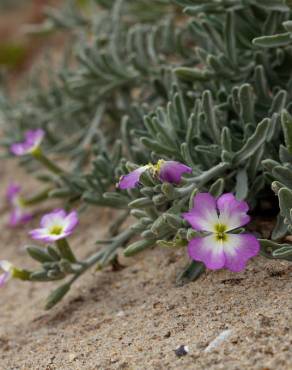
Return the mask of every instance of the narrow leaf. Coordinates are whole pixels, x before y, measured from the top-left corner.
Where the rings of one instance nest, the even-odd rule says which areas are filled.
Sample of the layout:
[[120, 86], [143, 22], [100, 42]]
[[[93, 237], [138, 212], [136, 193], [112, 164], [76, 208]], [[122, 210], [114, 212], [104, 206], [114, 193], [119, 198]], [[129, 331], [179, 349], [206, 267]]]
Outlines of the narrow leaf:
[[265, 119], [259, 123], [254, 134], [250, 137], [239, 151], [235, 154], [234, 158], [234, 162], [237, 163], [241, 163], [243, 162], [256, 152], [256, 151], [260, 146], [264, 144], [269, 131], [270, 125], [270, 119], [267, 118]]
[[185, 268], [181, 273], [177, 276], [176, 281], [177, 286], [182, 286], [186, 284], [199, 278], [201, 274], [205, 271], [205, 267], [203, 263], [195, 261], [191, 261]]
[[266, 36], [260, 37], [253, 39], [253, 43], [254, 45], [266, 48], [271, 48], [285, 46], [289, 45], [291, 42], [291, 38], [290, 33], [282, 33], [284, 34], [280, 34], [271, 36]]

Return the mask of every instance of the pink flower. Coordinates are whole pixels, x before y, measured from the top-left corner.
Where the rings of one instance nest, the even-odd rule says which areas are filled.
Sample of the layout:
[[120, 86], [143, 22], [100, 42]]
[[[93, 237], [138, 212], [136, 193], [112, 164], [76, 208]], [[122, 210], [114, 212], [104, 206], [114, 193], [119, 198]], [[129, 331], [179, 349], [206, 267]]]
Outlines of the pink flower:
[[73, 211], [67, 214], [64, 209], [57, 209], [52, 212], [43, 216], [40, 223], [40, 228], [30, 231], [29, 234], [33, 239], [40, 240], [47, 243], [54, 242], [58, 240], [63, 239], [72, 234], [74, 230], [78, 224], [78, 215], [76, 211]]
[[0, 288], [4, 286], [7, 282], [7, 281], [11, 279], [13, 275], [13, 269], [14, 269], [13, 265], [9, 262], [4, 260], [0, 260], [0, 270], [4, 271], [3, 272], [0, 276]]
[[9, 225], [14, 227], [15, 226], [25, 223], [31, 220], [33, 216], [27, 209], [23, 200], [20, 195], [21, 191], [21, 186], [15, 183], [11, 183], [8, 187], [6, 195], [8, 201], [12, 207], [9, 220]]
[[174, 183], [176, 184], [180, 183], [182, 175], [185, 173], [191, 173], [193, 169], [179, 162], [173, 161], [169, 161], [159, 160], [156, 165], [149, 164], [144, 166], [140, 167], [126, 175], [122, 176], [117, 186], [121, 189], [130, 189], [135, 187], [139, 184], [139, 180], [142, 173], [148, 169], [154, 173], [154, 174], [158, 174], [159, 179], [164, 182]]
[[25, 133], [25, 139], [24, 141], [19, 143], [15, 143], [11, 145], [10, 150], [14, 155], [19, 156], [25, 155], [33, 152], [38, 149], [43, 139], [45, 134], [43, 130], [41, 129], [38, 129], [34, 130], [30, 130]]
[[251, 234], [232, 234], [230, 232], [248, 223], [251, 218], [246, 214], [249, 208], [246, 202], [236, 200], [233, 194], [229, 193], [220, 196], [217, 200], [208, 193], [200, 193], [195, 196], [193, 209], [188, 212], [183, 214], [183, 218], [188, 221], [195, 230], [205, 232], [209, 232], [207, 236], [194, 238], [189, 242], [188, 249], [189, 256], [194, 260], [203, 262], [207, 268], [215, 270], [217, 269], [226, 268], [234, 272], [238, 272], [244, 269], [248, 260], [258, 254], [260, 249], [260, 245], [257, 239]]

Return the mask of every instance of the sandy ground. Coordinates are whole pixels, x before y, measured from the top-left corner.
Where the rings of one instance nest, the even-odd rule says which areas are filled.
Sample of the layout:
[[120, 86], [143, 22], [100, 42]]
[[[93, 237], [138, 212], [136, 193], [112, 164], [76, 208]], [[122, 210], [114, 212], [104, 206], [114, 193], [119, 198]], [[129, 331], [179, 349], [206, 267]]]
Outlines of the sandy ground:
[[[292, 341], [292, 299], [292, 266], [284, 263], [255, 258], [244, 272], [237, 274], [224, 271], [206, 273], [200, 280], [183, 287], [175, 287], [175, 275], [186, 262], [185, 251], [162, 250], [157, 248], [128, 261], [126, 268], [116, 272], [109, 268], [100, 272], [92, 271], [78, 281], [63, 302], [50, 311], [43, 311], [43, 303], [48, 292], [55, 284], [30, 283], [11, 281], [0, 293], [1, 304], [0, 325], [0, 370], [23, 369], [27, 370], [76, 369], [96, 370], [119, 369], [139, 370], [178, 369], [256, 369], [267, 370], [292, 369], [291, 347]], [[8, 212], [2, 205], [0, 252], [0, 259], [5, 258], [26, 267], [31, 267], [31, 262], [22, 248], [30, 242], [27, 235], [28, 227], [15, 230], [6, 227]], [[104, 233], [102, 225], [108, 222], [110, 212], [94, 209], [84, 217], [78, 230], [70, 240], [78, 256], [83, 256], [95, 247], [94, 241]], [[10, 162], [1, 164], [1, 199], [12, 172], [29, 190], [32, 182]], [[225, 329], [231, 329], [231, 336], [209, 353], [204, 352], [207, 346]], [[186, 345], [190, 348], [188, 354], [178, 358], [174, 351], [179, 345]], [[39, 215], [32, 224], [38, 223]]]
[[[106, 270], [99, 272], [93, 270], [77, 281], [63, 302], [49, 312], [43, 310], [43, 304], [48, 293], [56, 284], [27, 283], [12, 281], [0, 291], [0, 370], [60, 370], [91, 370], [126, 369], [130, 370], [241, 369], [276, 370], [292, 369], [292, 298], [292, 266], [285, 263], [270, 261], [260, 258], [254, 259], [243, 273], [235, 274], [226, 271], [208, 272], [198, 281], [183, 287], [175, 287], [175, 277], [187, 260], [185, 250], [162, 250], [157, 248], [123, 262], [127, 267], [119, 271]], [[26, 255], [23, 246], [31, 243], [27, 233], [29, 227], [11, 229], [7, 227], [8, 212], [3, 201], [5, 190], [11, 176], [21, 182], [27, 190], [36, 189], [36, 184], [10, 161], [5, 163], [1, 161], [0, 211], [2, 216], [0, 222], [0, 259], [8, 259], [24, 267], [32, 267], [33, 263]], [[81, 257], [94, 250], [96, 239], [105, 237], [106, 224], [112, 215], [110, 211], [93, 209], [83, 217], [80, 226], [71, 240], [77, 255]], [[204, 352], [208, 345], [226, 329], [231, 330], [231, 335], [211, 352]], [[189, 353], [182, 357], [177, 357], [174, 350], [181, 345], [189, 346]], [[39, 215], [30, 226], [38, 225]]]

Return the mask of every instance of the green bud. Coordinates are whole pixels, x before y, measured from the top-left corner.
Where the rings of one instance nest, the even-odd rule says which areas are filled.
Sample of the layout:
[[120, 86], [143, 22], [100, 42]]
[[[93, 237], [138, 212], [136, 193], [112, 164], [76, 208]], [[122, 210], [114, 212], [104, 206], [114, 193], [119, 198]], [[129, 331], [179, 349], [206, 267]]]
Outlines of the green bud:
[[159, 194], [155, 196], [152, 199], [154, 204], [158, 206], [166, 203], [167, 201], [167, 200], [166, 196], [162, 194]]
[[26, 250], [30, 256], [32, 258], [37, 261], [42, 263], [47, 262], [51, 262], [55, 260], [42, 248], [34, 246], [28, 246], [27, 245]]
[[30, 275], [30, 280], [33, 281], [48, 281], [53, 280], [48, 277], [48, 271], [43, 270], [39, 270], [39, 271], [32, 272]]
[[183, 225], [183, 219], [180, 217], [170, 213], [164, 213], [162, 217], [169, 226], [176, 230], [182, 227]]
[[154, 205], [153, 204], [152, 200], [146, 197], [142, 198], [140, 198], [133, 201], [128, 204], [129, 207], [132, 208], [143, 208], [148, 207], [152, 205]]
[[59, 258], [61, 258], [59, 253], [58, 252], [56, 247], [52, 246], [48, 246], [47, 249], [48, 254], [49, 254], [54, 261], [57, 261], [61, 259]]
[[125, 249], [124, 254], [127, 258], [128, 257], [132, 256], [144, 250], [153, 246], [154, 242], [153, 240], [140, 240], [131, 244]]

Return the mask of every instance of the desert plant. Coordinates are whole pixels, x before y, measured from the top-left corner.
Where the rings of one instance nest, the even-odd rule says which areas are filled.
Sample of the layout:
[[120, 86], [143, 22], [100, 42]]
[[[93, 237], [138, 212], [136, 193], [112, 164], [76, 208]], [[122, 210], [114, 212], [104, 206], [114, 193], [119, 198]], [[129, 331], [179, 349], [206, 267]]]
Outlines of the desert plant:
[[[55, 197], [60, 198], [65, 207], [87, 206], [110, 207], [124, 210], [118, 218], [110, 239], [103, 248], [83, 262], [70, 261], [49, 246], [47, 252], [37, 247], [28, 250], [31, 256], [42, 263], [41, 274], [31, 272], [25, 279], [46, 281], [66, 278], [67, 274], [73, 274], [72, 280], [50, 296], [48, 307], [58, 302], [68, 290], [69, 285], [94, 263], [101, 267], [116, 261], [118, 248], [125, 247], [124, 254], [130, 256], [156, 245], [164, 247], [185, 247], [196, 233], [181, 215], [192, 208], [194, 197], [199, 193], [208, 192], [217, 198], [226, 192], [234, 193], [239, 201], [246, 200], [254, 210], [258, 209], [263, 199], [269, 202], [274, 196], [271, 187], [278, 193], [280, 208], [277, 225], [272, 237], [275, 241], [261, 240], [262, 252], [267, 257], [291, 259], [291, 246], [278, 244], [292, 228], [291, 115], [291, 16], [290, 3], [279, 0], [226, 0], [216, 1], [178, 0], [174, 1], [156, 0], [138, 3], [130, 0], [100, 1], [61, 11], [49, 11], [50, 29], [67, 29], [74, 40], [73, 49], [68, 51], [58, 72], [47, 63], [33, 76], [30, 90], [13, 102], [4, 92], [0, 102], [5, 134], [2, 144], [7, 148], [20, 139], [26, 130], [40, 128], [46, 133], [43, 146], [47, 156], [45, 160], [30, 154], [21, 158], [21, 163], [44, 183], [45, 195], [41, 200]], [[179, 182], [163, 181], [158, 177], [161, 160], [183, 163], [191, 169]], [[121, 177], [150, 163], [139, 177], [139, 186], [124, 190], [115, 186]], [[205, 270], [202, 262], [192, 261], [178, 277], [178, 284], [197, 277]], [[66, 166], [66, 170], [55, 171], [51, 159], [60, 157]], [[137, 219], [130, 229], [122, 230], [122, 224], [130, 215]], [[43, 86], [39, 78], [40, 70], [47, 78], [47, 85]], [[89, 7], [98, 7], [99, 13], [88, 12]], [[46, 172], [40, 171], [40, 166], [45, 166]], [[127, 244], [134, 237], [134, 242]]]

